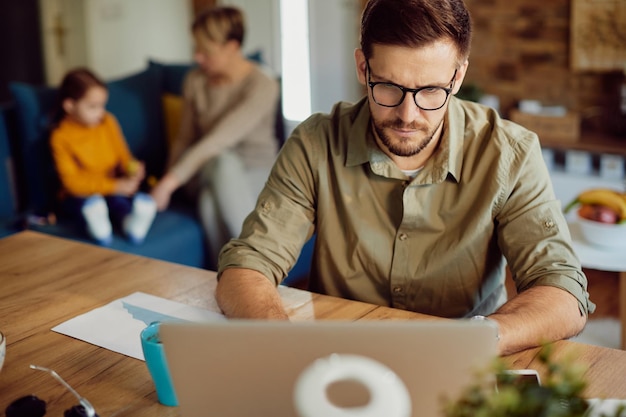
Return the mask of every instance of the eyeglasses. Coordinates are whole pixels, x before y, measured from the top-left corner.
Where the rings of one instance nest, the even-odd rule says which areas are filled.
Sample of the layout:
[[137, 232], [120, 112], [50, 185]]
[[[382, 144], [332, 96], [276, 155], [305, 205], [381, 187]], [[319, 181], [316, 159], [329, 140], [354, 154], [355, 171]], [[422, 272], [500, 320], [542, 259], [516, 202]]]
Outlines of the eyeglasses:
[[366, 61], [368, 76], [368, 84], [372, 92], [372, 98], [376, 104], [386, 107], [395, 107], [400, 105], [404, 100], [407, 93], [412, 93], [416, 106], [425, 111], [433, 111], [442, 108], [445, 104], [453, 88], [458, 69], [455, 69], [453, 76], [449, 84], [449, 88], [437, 86], [427, 86], [415, 89], [407, 88], [397, 84], [388, 82], [371, 82], [371, 70], [369, 65], [369, 61]]
[[[45, 415], [46, 411], [46, 402], [33, 395], [27, 395], [12, 402], [6, 409], [6, 417], [41, 417]], [[42, 371], [47, 372], [58, 381], [79, 400], [79, 404], [72, 407], [64, 412], [64, 417], [98, 417], [93, 406], [86, 398], [82, 397], [65, 381], [53, 370], [47, 368], [34, 365], [30, 365], [30, 368]]]

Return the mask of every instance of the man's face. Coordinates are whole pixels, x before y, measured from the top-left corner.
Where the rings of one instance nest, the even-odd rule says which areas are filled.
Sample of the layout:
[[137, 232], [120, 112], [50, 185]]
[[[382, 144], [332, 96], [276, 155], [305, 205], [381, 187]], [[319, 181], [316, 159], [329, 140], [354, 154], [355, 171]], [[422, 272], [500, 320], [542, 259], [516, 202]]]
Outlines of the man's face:
[[[437, 42], [429, 46], [419, 49], [394, 46], [375, 45], [371, 57], [367, 62], [361, 50], [355, 52], [358, 80], [367, 87], [373, 126], [377, 141], [383, 150], [392, 157], [396, 156], [409, 158], [415, 156], [438, 140], [444, 116], [448, 106], [449, 98], [445, 99], [445, 104], [437, 110], [423, 110], [416, 105], [413, 92], [407, 92], [399, 105], [394, 107], [386, 107], [375, 102], [368, 82], [377, 82], [388, 83], [412, 89], [427, 87], [452, 87], [451, 94], [455, 94], [459, 89], [467, 68], [467, 60], [459, 69], [456, 48], [451, 42]], [[418, 103], [422, 104], [418, 94]]]

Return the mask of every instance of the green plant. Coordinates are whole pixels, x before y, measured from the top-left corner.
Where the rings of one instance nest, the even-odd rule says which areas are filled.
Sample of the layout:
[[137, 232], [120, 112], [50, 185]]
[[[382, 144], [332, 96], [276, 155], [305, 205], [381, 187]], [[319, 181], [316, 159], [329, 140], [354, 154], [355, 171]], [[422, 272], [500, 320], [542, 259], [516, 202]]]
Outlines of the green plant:
[[[583, 377], [585, 368], [571, 360], [566, 360], [559, 362], [552, 360], [550, 345], [546, 345], [540, 350], [539, 358], [546, 371], [540, 386], [535, 383], [514, 383], [515, 376], [502, 373], [507, 368], [501, 359], [496, 360], [493, 371], [480, 376], [478, 382], [466, 388], [457, 400], [444, 399], [444, 411], [446, 417], [583, 417], [588, 410], [589, 406], [586, 400], [581, 396], [586, 385]], [[619, 407], [612, 416], [603, 415], [602, 417], [626, 417], [626, 411], [625, 407]], [[495, 386], [494, 375], [502, 375], [497, 390]]]
[[456, 95], [459, 98], [475, 102], [479, 102], [479, 101], [483, 95], [483, 90], [476, 84], [470, 82], [468, 83], [464, 83], [461, 87]]

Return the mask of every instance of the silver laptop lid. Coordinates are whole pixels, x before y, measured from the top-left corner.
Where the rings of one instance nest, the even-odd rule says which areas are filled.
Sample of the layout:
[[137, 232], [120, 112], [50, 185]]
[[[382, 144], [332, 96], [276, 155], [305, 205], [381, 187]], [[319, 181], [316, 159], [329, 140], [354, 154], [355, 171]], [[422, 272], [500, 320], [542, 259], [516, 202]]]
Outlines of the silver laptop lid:
[[[223, 417], [233, 416], [304, 417], [304, 412], [298, 412], [295, 403], [297, 389], [343, 410], [349, 405], [353, 416], [367, 416], [366, 411], [373, 410], [376, 401], [402, 400], [402, 395], [373, 392], [384, 388], [380, 381], [390, 381], [368, 365], [393, 376], [393, 387], [405, 386], [410, 405], [409, 416], [418, 417], [441, 416], [442, 397], [453, 399], [476, 378], [477, 373], [489, 369], [496, 354], [496, 328], [492, 323], [463, 320], [403, 321], [337, 321], [291, 322], [231, 320], [205, 324], [161, 324], [161, 336], [178, 398], [182, 417], [218, 416]], [[345, 359], [335, 362], [334, 371], [328, 372], [329, 366], [336, 357]], [[393, 417], [390, 407], [384, 417]], [[337, 362], [344, 362], [342, 370], [337, 368]]]

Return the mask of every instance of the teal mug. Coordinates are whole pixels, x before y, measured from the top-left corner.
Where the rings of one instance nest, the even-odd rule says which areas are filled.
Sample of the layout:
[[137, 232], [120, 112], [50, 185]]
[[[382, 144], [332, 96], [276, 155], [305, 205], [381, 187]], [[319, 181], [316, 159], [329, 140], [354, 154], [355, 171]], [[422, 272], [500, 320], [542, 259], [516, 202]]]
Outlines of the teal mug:
[[159, 327], [160, 323], [154, 322], [141, 331], [141, 342], [146, 364], [154, 383], [159, 402], [164, 405], [169, 406], [177, 406], [178, 402], [167, 363], [163, 345], [160, 340], [159, 333]]

